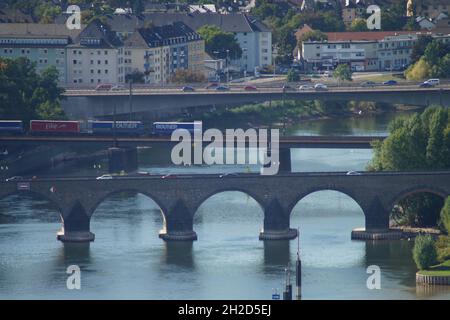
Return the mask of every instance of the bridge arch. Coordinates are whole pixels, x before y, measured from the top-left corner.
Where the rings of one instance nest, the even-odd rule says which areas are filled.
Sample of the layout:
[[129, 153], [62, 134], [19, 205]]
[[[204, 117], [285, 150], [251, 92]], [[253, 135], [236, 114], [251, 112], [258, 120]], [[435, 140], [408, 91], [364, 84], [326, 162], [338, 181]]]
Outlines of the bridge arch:
[[343, 187], [332, 186], [326, 185], [328, 186], [321, 186], [309, 189], [304, 192], [300, 193], [288, 206], [288, 212], [291, 217], [293, 211], [297, 204], [301, 202], [305, 198], [308, 196], [318, 192], [329, 191], [334, 191], [343, 194], [355, 202], [366, 216], [364, 203], [356, 196], [354, 192], [348, 189]]
[[148, 192], [133, 188], [125, 188], [123, 189], [118, 189], [104, 194], [96, 200], [92, 206], [88, 208], [89, 216], [92, 217], [99, 206], [106, 200], [116, 195], [123, 194], [121, 193], [128, 194], [142, 194], [147, 198], [153, 201], [159, 207], [164, 219], [168, 209], [162, 202], [159, 198]]
[[392, 210], [399, 201], [413, 195], [426, 193], [435, 195], [440, 197], [444, 199], [449, 195], [446, 191], [440, 188], [424, 185], [421, 185], [413, 187], [401, 191], [401, 192], [397, 193], [391, 197], [387, 204], [389, 212], [392, 211]]
[[243, 194], [244, 194], [249, 197], [256, 201], [256, 202], [264, 213], [264, 201], [256, 194], [244, 188], [234, 187], [230, 187], [232, 188], [225, 188], [217, 189], [202, 196], [197, 203], [194, 208], [194, 217], [198, 210], [202, 205], [203, 204], [211, 198], [219, 194], [225, 193], [228, 192], [237, 192]]

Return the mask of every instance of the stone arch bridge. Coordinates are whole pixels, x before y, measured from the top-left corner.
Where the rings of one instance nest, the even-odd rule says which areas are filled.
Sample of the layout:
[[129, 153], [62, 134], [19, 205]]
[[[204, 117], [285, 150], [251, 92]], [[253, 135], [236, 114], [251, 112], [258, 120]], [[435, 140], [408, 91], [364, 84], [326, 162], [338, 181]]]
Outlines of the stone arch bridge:
[[63, 227], [58, 236], [60, 241], [74, 242], [93, 241], [95, 236], [90, 230], [90, 220], [99, 204], [110, 195], [127, 191], [132, 191], [146, 195], [155, 201], [161, 209], [164, 219], [164, 226], [160, 233], [160, 237], [165, 240], [196, 240], [197, 236], [193, 228], [193, 218], [200, 205], [210, 197], [223, 191], [240, 191], [254, 198], [260, 205], [264, 213], [263, 227], [259, 238], [263, 240], [292, 239], [297, 236], [296, 230], [290, 228], [290, 216], [294, 207], [301, 199], [314, 192], [324, 190], [334, 190], [346, 194], [359, 204], [365, 216], [365, 233], [374, 235], [389, 231], [389, 215], [391, 210], [399, 200], [414, 193], [429, 192], [444, 197], [450, 196], [450, 171], [443, 172], [399, 172], [363, 173], [352, 175], [337, 172], [331, 173], [294, 173], [265, 176], [254, 174], [229, 175], [222, 177], [218, 175], [186, 175], [174, 176], [164, 179], [159, 176], [141, 177], [118, 177], [108, 180], [98, 180], [92, 177], [86, 178], [51, 178], [0, 182], [0, 199], [16, 193], [32, 193], [47, 199], [55, 204], [61, 215]]

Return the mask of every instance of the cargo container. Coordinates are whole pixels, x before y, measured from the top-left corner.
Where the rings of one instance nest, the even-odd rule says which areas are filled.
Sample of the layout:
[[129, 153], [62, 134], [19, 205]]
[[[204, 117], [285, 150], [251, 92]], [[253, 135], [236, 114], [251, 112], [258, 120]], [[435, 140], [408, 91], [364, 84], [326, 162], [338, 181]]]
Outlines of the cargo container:
[[0, 120], [0, 134], [19, 134], [23, 133], [23, 122], [19, 120]]
[[80, 133], [80, 123], [77, 121], [63, 121], [41, 120], [30, 120], [30, 133], [41, 133], [64, 134], [75, 134]]
[[158, 135], [171, 135], [173, 131], [177, 130], [178, 129], [186, 129], [192, 134], [197, 131], [202, 132], [202, 122], [200, 121], [195, 121], [193, 122], [154, 122], [153, 125], [153, 134]]
[[108, 135], [116, 133], [122, 135], [141, 135], [145, 133], [145, 128], [143, 123], [139, 121], [89, 121], [87, 127], [88, 133], [99, 134], [103, 134]]

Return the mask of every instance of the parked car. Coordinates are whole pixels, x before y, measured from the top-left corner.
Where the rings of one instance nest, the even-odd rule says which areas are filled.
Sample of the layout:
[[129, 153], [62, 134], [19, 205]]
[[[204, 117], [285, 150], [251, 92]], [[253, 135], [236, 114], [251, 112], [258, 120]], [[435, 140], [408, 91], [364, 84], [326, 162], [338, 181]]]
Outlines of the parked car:
[[319, 83], [317, 83], [314, 87], [315, 90], [318, 91], [324, 91], [328, 90], [328, 88], [325, 84]]
[[257, 89], [256, 87], [251, 85], [248, 85], [244, 87], [244, 90], [247, 91], [256, 91]]
[[398, 81], [393, 80], [389, 80], [384, 82], [383, 81], [383, 85], [387, 86], [391, 86], [399, 84], [396, 82]]
[[190, 86], [184, 86], [182, 89], [183, 92], [192, 92], [196, 90], [192, 87]]
[[315, 88], [311, 85], [300, 85], [298, 89], [298, 90], [303, 91], [309, 90], [313, 90]]
[[361, 82], [361, 87], [373, 87], [377, 84], [375, 82], [371, 81], [366, 81], [362, 83]]
[[222, 86], [217, 86], [215, 89], [215, 90], [220, 91], [229, 91], [230, 89], [229, 87], [225, 86], [224, 86], [220, 85]]
[[112, 89], [113, 85], [112, 84], [108, 84], [102, 83], [104, 84], [98, 84], [95, 89], [97, 91], [108, 91]]
[[227, 173], [221, 174], [220, 173], [219, 178], [223, 178], [229, 176], [238, 176], [238, 174], [236, 173], [230, 172], [232, 173]]
[[288, 84], [284, 84], [282, 87], [283, 91], [286, 91], [294, 89]]

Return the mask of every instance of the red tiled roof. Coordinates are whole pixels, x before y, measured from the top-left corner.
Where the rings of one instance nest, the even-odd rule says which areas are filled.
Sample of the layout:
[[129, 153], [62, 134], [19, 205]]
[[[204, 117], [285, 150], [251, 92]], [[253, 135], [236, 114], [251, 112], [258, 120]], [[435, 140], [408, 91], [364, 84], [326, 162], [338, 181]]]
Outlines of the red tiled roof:
[[374, 41], [381, 40], [388, 36], [402, 35], [409, 34], [415, 34], [415, 31], [375, 31], [371, 32], [329, 32], [325, 34], [328, 36], [328, 41]]

